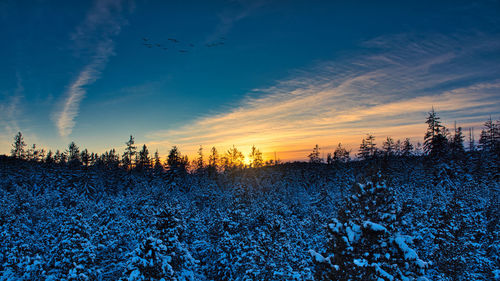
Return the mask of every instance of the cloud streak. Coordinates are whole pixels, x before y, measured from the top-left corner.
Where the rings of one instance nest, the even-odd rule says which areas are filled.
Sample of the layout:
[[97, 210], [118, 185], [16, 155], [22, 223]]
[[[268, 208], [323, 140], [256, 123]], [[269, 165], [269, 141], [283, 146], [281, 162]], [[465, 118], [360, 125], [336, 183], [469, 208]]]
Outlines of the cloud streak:
[[407, 36], [378, 38], [365, 43], [370, 51], [336, 61], [321, 63], [307, 70], [298, 71], [293, 77], [277, 82], [275, 86], [264, 89], [254, 89], [238, 107], [226, 112], [200, 118], [180, 129], [155, 132], [149, 135], [151, 145], [160, 147], [178, 143], [187, 153], [193, 153], [200, 144], [207, 147], [213, 145], [225, 148], [234, 144], [246, 151], [253, 143], [271, 155], [276, 150], [282, 160], [304, 159], [307, 149], [317, 143], [331, 150], [339, 141], [356, 150], [361, 138], [367, 133], [375, 134], [379, 140], [389, 135], [397, 138], [410, 137], [415, 141], [420, 141], [425, 130], [424, 117], [433, 105], [447, 122], [456, 120], [464, 126], [477, 126], [485, 120], [489, 114], [498, 114], [500, 106], [500, 74], [493, 61], [482, 61], [480, 68], [471, 66], [470, 62], [482, 53], [500, 49], [498, 40], [485, 36], [457, 39], [437, 35], [430, 38], [415, 40]]
[[19, 122], [22, 118], [22, 113], [21, 102], [24, 97], [24, 87], [20, 77], [17, 73], [17, 86], [12, 95], [8, 95], [6, 100], [0, 102], [0, 127], [3, 132], [0, 136], [0, 144], [2, 144], [2, 147], [10, 147], [11, 140], [10, 138], [20, 131], [20, 127]]
[[121, 1], [115, 0], [109, 0], [105, 1], [96, 1], [94, 5], [87, 15], [84, 21], [79, 25], [71, 36], [75, 51], [78, 56], [88, 57], [90, 61], [82, 70], [73, 82], [68, 86], [60, 106], [53, 116], [60, 136], [65, 137], [71, 134], [76, 122], [75, 120], [79, 113], [80, 104], [87, 93], [86, 87], [98, 80], [109, 59], [114, 53], [114, 46], [113, 37], [119, 34], [122, 26], [125, 22], [121, 15], [122, 9], [122, 5]]

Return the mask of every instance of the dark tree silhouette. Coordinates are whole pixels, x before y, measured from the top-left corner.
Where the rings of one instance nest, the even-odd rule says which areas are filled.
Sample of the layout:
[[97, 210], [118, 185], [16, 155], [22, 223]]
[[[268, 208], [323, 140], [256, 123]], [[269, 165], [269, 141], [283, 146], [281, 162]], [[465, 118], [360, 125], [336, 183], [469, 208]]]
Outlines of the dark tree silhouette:
[[376, 146], [375, 142], [374, 144], [375, 139], [374, 135], [368, 134], [365, 139], [363, 139], [358, 153], [358, 157], [364, 160], [369, 159], [376, 156], [377, 151]]
[[251, 149], [251, 151], [249, 155], [250, 163], [250, 167], [257, 168], [262, 167], [263, 163], [262, 152], [261, 154], [260, 150], [255, 147], [255, 145], [253, 145]]
[[24, 148], [26, 145], [25, 143], [21, 132], [17, 132], [19, 133], [14, 137], [14, 143], [12, 144], [13, 148], [12, 147], [11, 154], [12, 156], [17, 158], [22, 159], [25, 157], [25, 152]]
[[126, 169], [131, 170], [133, 167], [133, 159], [135, 159], [136, 153], [136, 148], [134, 138], [131, 134], [130, 137], [129, 141], [124, 144], [126, 144], [126, 148], [124, 153], [122, 157], [122, 164]]
[[144, 144], [141, 150], [140, 152], [139, 150], [138, 160], [136, 166], [137, 169], [140, 170], [147, 170], [151, 168], [151, 160], [149, 156], [149, 152], [146, 145]]
[[447, 133], [446, 129], [441, 123], [440, 119], [432, 107], [432, 110], [428, 113], [429, 115], [427, 118], [426, 123], [429, 125], [424, 138], [424, 152], [428, 155], [435, 159], [444, 159], [447, 153], [448, 148]]
[[343, 147], [341, 143], [339, 143], [333, 154], [333, 160], [336, 162], [340, 162], [345, 163], [349, 161], [350, 159], [350, 151]]
[[323, 161], [323, 159], [321, 159], [320, 154], [320, 149], [317, 143], [315, 147], [314, 147], [312, 152], [308, 155], [309, 159], [309, 162], [315, 164], [324, 162]]

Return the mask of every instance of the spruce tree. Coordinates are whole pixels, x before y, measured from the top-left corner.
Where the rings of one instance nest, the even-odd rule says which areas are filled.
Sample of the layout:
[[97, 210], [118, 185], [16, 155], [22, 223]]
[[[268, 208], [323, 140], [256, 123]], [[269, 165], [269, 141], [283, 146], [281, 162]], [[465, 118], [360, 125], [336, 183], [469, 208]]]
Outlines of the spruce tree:
[[366, 160], [372, 158], [376, 156], [377, 150], [375, 142], [374, 143], [375, 139], [374, 135], [368, 134], [365, 139], [363, 139], [358, 153], [358, 157], [364, 160]]
[[317, 143], [315, 147], [314, 147], [312, 152], [308, 155], [309, 159], [309, 163], [316, 164], [322, 163], [323, 161], [320, 156], [320, 149]]
[[436, 160], [442, 159], [446, 156], [448, 148], [448, 143], [446, 135], [447, 133], [446, 129], [441, 123], [440, 119], [432, 107], [432, 110], [428, 113], [429, 115], [427, 118], [426, 123], [429, 125], [424, 138], [424, 152], [432, 158]]
[[124, 153], [122, 157], [122, 164], [126, 169], [131, 170], [133, 167], [133, 160], [135, 159], [136, 153], [136, 149], [134, 137], [131, 134], [130, 137], [129, 141], [124, 144], [126, 144], [126, 148]]
[[139, 150], [137, 165], [136, 163], [136, 168], [139, 170], [146, 170], [150, 169], [151, 165], [151, 160], [149, 156], [149, 152], [146, 145], [144, 144], [141, 150], [140, 152]]
[[462, 128], [460, 127], [457, 128], [455, 124], [454, 134], [449, 143], [450, 143], [450, 149], [452, 154], [455, 159], [458, 159], [464, 156], [465, 151], [464, 146], [464, 140], [465, 138], [462, 131]]
[[217, 173], [218, 169], [219, 161], [219, 157], [217, 149], [215, 147], [211, 147], [211, 152], [208, 159], [208, 171], [210, 175], [214, 175]]
[[203, 147], [200, 145], [199, 149], [198, 150], [198, 156], [195, 162], [195, 168], [197, 172], [202, 172], [202, 171], [204, 168], [203, 150]]
[[259, 149], [258, 149], [253, 145], [251, 149], [251, 151], [249, 155], [250, 163], [250, 167], [257, 168], [262, 167], [263, 163], [262, 153], [261, 153]]
[[163, 171], [163, 166], [160, 159], [159, 154], [157, 149], [154, 156], [154, 168], [155, 172], [160, 173]]
[[394, 141], [391, 137], [387, 137], [383, 144], [384, 153], [386, 157], [389, 157], [394, 156], [397, 150], [396, 145]]
[[224, 157], [224, 167], [227, 171], [228, 170], [235, 168], [242, 168], [243, 166], [244, 156], [241, 151], [239, 151], [234, 145], [229, 149], [228, 149]]
[[345, 163], [349, 161], [350, 159], [350, 151], [343, 147], [341, 143], [340, 142], [334, 152], [333, 156], [333, 160], [336, 162], [341, 162]]
[[413, 280], [424, 274], [427, 264], [420, 259], [414, 250], [408, 246], [408, 239], [398, 233], [399, 219], [392, 192], [379, 177], [375, 177], [373, 182], [354, 185], [352, 195], [346, 199], [343, 206], [340, 210], [338, 217], [329, 224], [327, 228], [329, 240], [323, 253], [311, 252], [313, 260], [316, 265], [316, 280]]
[[406, 138], [403, 143], [402, 147], [401, 152], [404, 157], [408, 157], [412, 155], [414, 148], [409, 138]]
[[67, 155], [68, 153], [68, 163], [71, 165], [79, 165], [80, 163], [80, 154], [79, 147], [73, 142], [71, 142], [68, 146]]
[[11, 155], [16, 158], [21, 159], [23, 159], [25, 156], [25, 152], [24, 148], [26, 145], [25, 143], [21, 132], [17, 132], [19, 133], [14, 137], [14, 142], [12, 145], [13, 147], [11, 151]]

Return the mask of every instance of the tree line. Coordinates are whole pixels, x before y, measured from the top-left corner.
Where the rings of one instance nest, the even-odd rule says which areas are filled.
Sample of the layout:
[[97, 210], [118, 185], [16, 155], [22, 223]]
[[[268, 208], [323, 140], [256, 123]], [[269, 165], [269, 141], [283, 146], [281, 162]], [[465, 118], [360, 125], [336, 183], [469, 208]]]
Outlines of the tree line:
[[80, 150], [75, 142], [71, 142], [65, 151], [56, 150], [55, 154], [50, 149], [47, 153], [45, 149], [38, 149], [34, 143], [28, 150], [21, 131], [15, 135], [11, 151], [11, 156], [18, 159], [54, 164], [89, 167], [90, 166], [96, 166], [110, 168], [120, 168], [131, 171], [143, 171], [148, 170], [163, 171], [165, 170], [181, 172], [192, 171], [198, 172], [202, 171], [217, 172], [230, 169], [257, 168], [267, 165], [273, 164], [273, 161], [264, 162], [262, 152], [253, 145], [248, 156], [249, 161], [246, 165], [244, 154], [237, 148], [234, 145], [223, 154], [219, 154], [218, 150], [214, 146], [210, 150], [206, 162], [204, 150], [201, 144], [197, 152], [197, 156], [193, 161], [189, 161], [188, 156], [182, 154], [176, 145], [171, 148], [164, 162], [161, 160], [157, 150], [152, 156], [147, 146], [144, 144], [138, 152], [133, 134], [125, 144], [124, 151], [120, 158], [119, 153], [114, 148], [101, 154], [90, 152], [86, 149]]
[[[74, 166], [96, 166], [110, 168], [120, 168], [130, 171], [148, 171], [153, 170], [159, 172], [167, 170], [178, 172], [185, 172], [189, 171], [214, 173], [233, 169], [252, 168], [257, 168], [267, 165], [273, 165], [280, 164], [279, 160], [272, 160], [264, 161], [262, 152], [253, 145], [248, 156], [249, 163], [245, 163], [245, 155], [239, 150], [234, 145], [221, 155], [214, 146], [210, 150], [206, 161], [203, 146], [200, 145], [195, 159], [190, 162], [187, 156], [182, 154], [176, 145], [171, 148], [165, 161], [161, 160], [157, 150], [152, 156], [145, 143], [138, 152], [134, 137], [131, 134], [121, 157], [114, 148], [101, 154], [90, 152], [86, 149], [82, 150], [72, 141], [64, 152], [57, 149], [55, 153], [50, 150], [38, 149], [34, 143], [28, 150], [22, 134], [18, 132], [12, 145], [11, 156], [15, 158], [32, 161], [44, 162], [50, 164], [64, 164]], [[485, 122], [477, 146], [475, 142], [472, 129], [469, 129], [469, 141], [466, 149], [465, 137], [462, 127], [457, 127], [456, 122], [452, 131], [443, 125], [437, 113], [432, 109], [428, 114], [426, 121], [427, 127], [423, 145], [419, 143], [415, 147], [407, 137], [402, 141], [387, 137], [382, 144], [382, 148], [377, 147], [374, 136], [370, 134], [363, 138], [358, 151], [355, 157], [360, 160], [366, 160], [383, 158], [406, 157], [423, 155], [434, 161], [456, 160], [463, 159], [466, 152], [473, 153], [479, 152], [483, 155], [497, 157], [500, 153], [500, 120], [493, 121], [491, 117]], [[352, 150], [347, 150], [340, 142], [333, 153], [327, 153], [326, 164], [344, 163], [354, 160], [351, 156]], [[317, 144], [308, 156], [310, 164], [320, 164], [326, 162], [321, 156], [320, 148]]]
[[[477, 146], [474, 139], [473, 128], [469, 129], [469, 137], [468, 144], [465, 143], [465, 136], [462, 127], [457, 127], [456, 122], [452, 131], [443, 125], [436, 111], [433, 108], [428, 114], [426, 121], [428, 126], [425, 134], [423, 144], [417, 143], [416, 148], [407, 137], [403, 141], [395, 140], [391, 137], [387, 137], [383, 142], [380, 149], [375, 142], [375, 136], [369, 134], [362, 140], [358, 152], [355, 156], [361, 160], [367, 160], [379, 158], [404, 157], [417, 156], [423, 155], [434, 161], [461, 160], [465, 156], [466, 152], [473, 153], [480, 153], [485, 156], [490, 156], [497, 157], [500, 153], [500, 120], [494, 121], [490, 118], [485, 122]], [[347, 150], [340, 142], [333, 153], [327, 153], [326, 164], [343, 163], [352, 160], [351, 156], [352, 150]], [[321, 156], [320, 148], [317, 144], [308, 156], [310, 163], [324, 163], [325, 161]]]

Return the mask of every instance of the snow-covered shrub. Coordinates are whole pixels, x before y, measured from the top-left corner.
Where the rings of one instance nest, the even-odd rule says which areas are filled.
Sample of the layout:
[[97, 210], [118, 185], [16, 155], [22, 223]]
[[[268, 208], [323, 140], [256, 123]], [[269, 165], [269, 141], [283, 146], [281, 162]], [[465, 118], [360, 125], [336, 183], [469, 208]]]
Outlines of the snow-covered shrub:
[[316, 265], [316, 279], [324, 280], [415, 280], [424, 274], [427, 264], [420, 259], [414, 250], [407, 245], [408, 239], [397, 233], [397, 217], [395, 204], [390, 189], [383, 183], [368, 182], [367, 184], [358, 184], [354, 186], [353, 194], [346, 199], [345, 208], [340, 211], [338, 218], [329, 223], [327, 228], [329, 239], [325, 249], [322, 254], [311, 251], [313, 260]]
[[53, 278], [71, 280], [92, 280], [94, 272], [93, 267], [96, 256], [95, 254], [96, 250], [94, 245], [91, 243], [90, 238], [91, 231], [89, 226], [80, 213], [70, 218], [61, 226], [60, 233], [51, 253], [51, 258], [49, 262], [50, 267], [48, 272]]
[[129, 254], [129, 258], [125, 272], [121, 280], [134, 281], [145, 280], [149, 281], [164, 280], [164, 281], [171, 280], [177, 280], [174, 276], [174, 272], [170, 263], [172, 259], [167, 254], [167, 247], [164, 245], [162, 240], [153, 237], [149, 237], [141, 243], [139, 247]]

